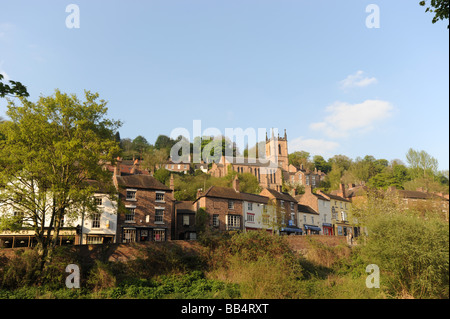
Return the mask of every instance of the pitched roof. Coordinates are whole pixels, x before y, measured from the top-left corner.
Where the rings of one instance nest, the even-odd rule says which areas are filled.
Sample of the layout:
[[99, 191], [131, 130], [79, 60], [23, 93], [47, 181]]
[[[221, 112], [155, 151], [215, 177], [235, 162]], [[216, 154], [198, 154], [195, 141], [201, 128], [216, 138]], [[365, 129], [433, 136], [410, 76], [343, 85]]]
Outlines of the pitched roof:
[[249, 202], [254, 202], [258, 203], [267, 204], [269, 200], [266, 196], [259, 195], [247, 193], [240, 193], [242, 201], [243, 200]]
[[155, 178], [149, 175], [136, 174], [136, 175], [116, 176], [119, 186], [130, 187], [130, 188], [151, 189], [156, 190], [173, 191], [169, 187], [165, 185], [160, 182]]
[[319, 215], [319, 213], [314, 210], [314, 209], [309, 206], [300, 204], [298, 204], [298, 212], [303, 213], [305, 213]]
[[331, 194], [324, 193], [324, 195], [328, 196], [330, 199], [342, 201], [346, 202], [350, 202], [350, 201], [340, 196]]
[[195, 213], [195, 210], [194, 205], [192, 201], [177, 201], [175, 204], [176, 209], [178, 213]]
[[211, 197], [229, 199], [245, 201], [258, 203], [267, 204], [269, 199], [265, 196], [248, 193], [237, 192], [232, 188], [228, 187], [216, 186], [211, 186], [206, 192], [202, 193], [199, 197]]
[[233, 188], [218, 186], [212, 186], [207, 190], [199, 196], [202, 197], [209, 197], [224, 198], [229, 199], [242, 200], [239, 192], [236, 192]]
[[267, 188], [265, 188], [269, 193], [277, 199], [290, 202], [294, 202], [297, 203], [297, 200], [290, 195], [290, 194], [282, 192], [279, 192], [275, 190]]
[[434, 199], [449, 200], [442, 197], [432, 193], [424, 192], [420, 191], [402, 190], [396, 190], [399, 195], [404, 198], [417, 199]]

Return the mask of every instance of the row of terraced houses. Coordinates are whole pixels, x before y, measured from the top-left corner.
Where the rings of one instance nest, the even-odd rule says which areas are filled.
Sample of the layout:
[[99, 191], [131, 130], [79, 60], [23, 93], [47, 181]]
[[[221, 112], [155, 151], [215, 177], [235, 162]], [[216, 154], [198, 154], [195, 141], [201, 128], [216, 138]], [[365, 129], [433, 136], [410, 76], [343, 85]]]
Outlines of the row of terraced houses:
[[[265, 231], [280, 235], [299, 235], [358, 236], [360, 231], [356, 220], [350, 218], [351, 203], [365, 192], [365, 186], [341, 185], [340, 190], [331, 194], [312, 190], [325, 175], [319, 171], [310, 171], [288, 165], [286, 132], [284, 137], [266, 139], [266, 157], [276, 155], [278, 166], [268, 168], [266, 163], [260, 163], [222, 157], [221, 162], [212, 166], [209, 173], [216, 176], [224, 176], [229, 169], [239, 172], [248, 172], [254, 174], [260, 182], [262, 190], [259, 194], [240, 192], [239, 180], [235, 177], [232, 187], [213, 186], [204, 190], [198, 190], [195, 201], [177, 201], [174, 197], [173, 175], [168, 186], [162, 184], [147, 171], [140, 168], [139, 161], [123, 161], [119, 159], [115, 165], [104, 165], [110, 171], [116, 192], [113, 197], [98, 186], [94, 198], [98, 209], [97, 213], [82, 213], [74, 220], [65, 220], [60, 235], [60, 244], [87, 244], [120, 243], [177, 240], [192, 240], [197, 238], [198, 228], [196, 224], [196, 215], [201, 213], [208, 217], [206, 226], [219, 231]], [[31, 247], [35, 245], [33, 230], [27, 227], [25, 220], [22, 229], [15, 231], [3, 231], [0, 235], [0, 247]], [[419, 201], [436, 202], [448, 216], [448, 195], [432, 194], [419, 190], [415, 192], [391, 189], [406, 201], [415, 202]], [[305, 193], [300, 195], [281, 192], [281, 179], [305, 186]], [[97, 185], [96, 181], [88, 181], [92, 185]], [[20, 211], [11, 213], [20, 215]]]

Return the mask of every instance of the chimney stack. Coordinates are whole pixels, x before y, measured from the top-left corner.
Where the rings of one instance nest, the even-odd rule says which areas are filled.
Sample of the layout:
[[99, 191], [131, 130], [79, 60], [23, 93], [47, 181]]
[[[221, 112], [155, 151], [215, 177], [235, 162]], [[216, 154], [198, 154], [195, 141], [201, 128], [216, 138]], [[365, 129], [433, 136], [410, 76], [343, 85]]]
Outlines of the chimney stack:
[[345, 195], [345, 186], [342, 182], [339, 186], [340, 186], [340, 196], [345, 197], [343, 198], [347, 197]]
[[122, 159], [119, 157], [118, 156], [116, 164], [114, 168], [114, 176], [121, 176], [121, 165]]
[[312, 186], [310, 185], [306, 185], [305, 188], [305, 194], [312, 194]]
[[239, 192], [240, 191], [239, 186], [239, 180], [237, 176], [238, 175], [236, 175], [233, 181], [233, 189], [237, 192]]
[[174, 181], [173, 174], [171, 174], [170, 181], [170, 188], [173, 192], [174, 190]]

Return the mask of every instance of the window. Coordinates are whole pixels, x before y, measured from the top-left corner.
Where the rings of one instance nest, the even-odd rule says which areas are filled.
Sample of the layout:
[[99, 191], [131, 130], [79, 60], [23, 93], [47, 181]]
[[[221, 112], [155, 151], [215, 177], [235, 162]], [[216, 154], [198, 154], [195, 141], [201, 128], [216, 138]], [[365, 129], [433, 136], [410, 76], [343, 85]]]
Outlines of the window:
[[247, 222], [254, 222], [254, 214], [250, 213], [247, 213]]
[[230, 200], [228, 202], [228, 208], [229, 210], [233, 210], [234, 208], [234, 201]]
[[189, 215], [185, 214], [184, 216], [183, 214], [183, 226], [189, 226]]
[[240, 216], [236, 215], [227, 215], [227, 223], [228, 227], [235, 228], [240, 228]]
[[326, 223], [327, 223], [327, 219], [325, 213], [323, 216], [323, 222]]
[[94, 199], [95, 205], [100, 206], [104, 205], [103, 204], [103, 198], [101, 197], [94, 197]]
[[93, 213], [92, 220], [92, 228], [100, 228], [100, 214], [98, 213], [94, 214]]
[[303, 216], [304, 223], [308, 222], [307, 221], [307, 217], [308, 216], [304, 215]]
[[278, 144], [279, 154], [279, 155], [283, 154], [281, 152], [281, 146], [282, 145]]
[[155, 209], [155, 223], [163, 223], [164, 210], [162, 209]]
[[126, 198], [128, 200], [136, 200], [136, 191], [128, 190], [127, 189]]
[[87, 236], [87, 244], [102, 244], [103, 242], [103, 238], [99, 236]]
[[153, 240], [156, 241], [165, 241], [165, 230], [163, 229], [155, 229], [153, 232]]
[[263, 214], [262, 219], [263, 224], [268, 225], [269, 223], [269, 215], [264, 215]]
[[126, 211], [125, 218], [125, 222], [134, 222], [135, 214], [135, 208], [133, 207], [126, 207], [127, 213]]
[[157, 192], [156, 195], [156, 201], [158, 201], [163, 202], [164, 200], [164, 193], [162, 192]]
[[311, 216], [311, 221], [313, 225], [314, 223], [314, 216]]
[[135, 242], [136, 240], [136, 230], [134, 229], [124, 229], [123, 232], [123, 241], [124, 243]]
[[291, 211], [294, 211], [294, 203], [292, 202], [290, 203]]
[[342, 221], [346, 221], [347, 219], [347, 217], [346, 214], [347, 216], [346, 212], [342, 211], [341, 212], [341, 219]]
[[215, 214], [213, 216], [213, 226], [215, 227], [219, 227], [219, 215]]
[[252, 206], [253, 203], [248, 203], [248, 210], [251, 211], [252, 211], [253, 204]]

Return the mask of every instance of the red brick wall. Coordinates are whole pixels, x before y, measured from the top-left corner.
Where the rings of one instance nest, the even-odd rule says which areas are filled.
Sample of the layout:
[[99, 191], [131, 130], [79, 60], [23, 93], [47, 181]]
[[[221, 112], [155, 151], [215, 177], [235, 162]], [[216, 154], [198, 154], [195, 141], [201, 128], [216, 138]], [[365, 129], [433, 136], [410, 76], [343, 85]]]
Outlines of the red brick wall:
[[[164, 195], [164, 202], [156, 202], [156, 190], [137, 189], [135, 201], [127, 200], [126, 197], [126, 188], [120, 188], [119, 193], [121, 203], [124, 207], [130, 205], [136, 206], [135, 213], [134, 223], [125, 222], [125, 212], [123, 211], [119, 212], [118, 217], [118, 230], [117, 228], [119, 242], [122, 242], [122, 235], [121, 230], [123, 226], [127, 226], [131, 227], [136, 226], [156, 227], [167, 228], [168, 230], [166, 236], [167, 241], [171, 239], [173, 230], [172, 220], [173, 218], [173, 204], [174, 200], [171, 192], [166, 191]], [[164, 207], [163, 223], [155, 223], [155, 207]], [[147, 215], [149, 216], [148, 221], [147, 223]]]
[[237, 215], [241, 216], [241, 225], [240, 229], [244, 228], [243, 227], [243, 219], [242, 214], [243, 210], [242, 205], [242, 201], [237, 200], [233, 200], [234, 202], [234, 209], [229, 211], [228, 206], [228, 201], [227, 199], [203, 197], [199, 199], [199, 206], [205, 209], [210, 216], [210, 224], [212, 227], [213, 219], [213, 215], [219, 215], [219, 231], [226, 231], [226, 215], [230, 214]]

